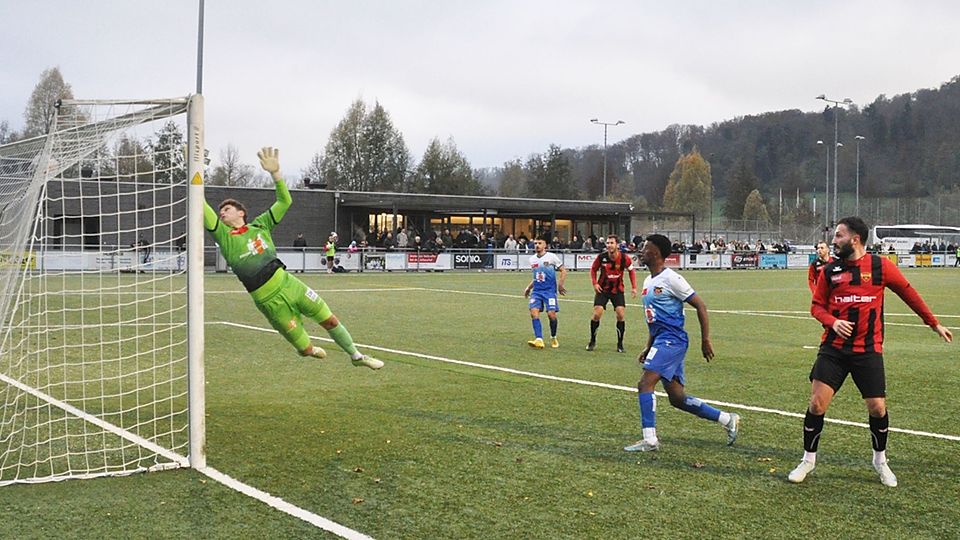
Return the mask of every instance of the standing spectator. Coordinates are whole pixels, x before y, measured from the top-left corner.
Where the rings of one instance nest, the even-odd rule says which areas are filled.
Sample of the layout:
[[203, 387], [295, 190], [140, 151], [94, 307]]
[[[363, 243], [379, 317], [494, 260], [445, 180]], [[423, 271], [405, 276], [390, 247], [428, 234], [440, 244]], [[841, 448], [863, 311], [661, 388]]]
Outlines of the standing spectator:
[[441, 235], [440, 239], [441, 238], [443, 246], [447, 248], [454, 246], [454, 241], [450, 230], [446, 227]]
[[305, 249], [307, 246], [303, 233], [299, 232], [293, 243], [293, 247], [300, 248], [301, 256], [302, 254], [301, 261], [302, 261], [301, 268], [295, 272], [303, 273], [305, 269]]
[[405, 250], [408, 246], [408, 236], [404, 228], [400, 228], [397, 234], [396, 239], [396, 248], [400, 250]]
[[382, 244], [382, 246], [385, 250], [392, 251], [395, 247], [395, 240], [391, 231], [388, 231], [384, 237]]
[[897, 478], [888, 466], [885, 453], [889, 424], [885, 401], [886, 390], [882, 346], [884, 339], [884, 288], [892, 289], [935, 332], [946, 342], [952, 342], [952, 332], [940, 324], [923, 300], [895, 265], [888, 259], [865, 253], [864, 242], [868, 235], [868, 227], [860, 217], [845, 217], [838, 221], [834, 236], [834, 253], [837, 259], [824, 267], [811, 303], [810, 313], [824, 328], [819, 351], [810, 373], [811, 391], [802, 431], [804, 452], [802, 462], [787, 476], [790, 482], [801, 483], [815, 467], [818, 447], [827, 409], [847, 376], [851, 375], [866, 405], [873, 450], [873, 466], [884, 486], [897, 487]]
[[327, 268], [327, 273], [333, 273], [334, 259], [336, 248], [337, 233], [333, 232], [328, 237], [328, 239], [325, 245], [324, 252], [326, 258]]
[[517, 242], [514, 238], [512, 234], [509, 234], [506, 239], [504, 243], [504, 250], [511, 252], [517, 250]]

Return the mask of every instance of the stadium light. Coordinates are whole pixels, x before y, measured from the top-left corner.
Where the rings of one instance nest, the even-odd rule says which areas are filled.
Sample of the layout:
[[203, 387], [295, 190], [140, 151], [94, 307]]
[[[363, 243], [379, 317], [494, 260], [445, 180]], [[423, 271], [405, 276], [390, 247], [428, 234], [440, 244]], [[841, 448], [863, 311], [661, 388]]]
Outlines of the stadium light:
[[819, 145], [824, 145], [826, 149], [825, 162], [825, 190], [824, 221], [825, 229], [829, 227], [829, 204], [830, 194], [829, 187], [830, 183], [829, 164], [829, 156], [830, 154], [829, 149], [822, 140], [818, 140], [816, 144]]
[[[821, 94], [814, 98], [825, 102], [833, 104], [835, 125], [834, 136], [835, 149], [834, 158], [834, 177], [833, 196], [834, 200], [833, 205], [833, 223], [836, 223], [838, 218], [837, 214], [838, 210], [837, 187], [838, 171], [838, 152], [841, 145], [838, 139], [838, 117], [837, 110], [841, 105], [846, 106], [852, 105], [853, 101], [849, 98], [845, 98], [841, 101], [834, 100], [827, 98], [825, 94]], [[826, 195], [829, 201], [829, 188]]]
[[865, 137], [858, 135], [855, 136], [856, 144], [856, 211], [856, 215], [860, 216], [859, 193], [860, 167], [860, 141], [865, 140]]
[[615, 122], [601, 122], [596, 118], [592, 118], [590, 122], [597, 125], [602, 125], [604, 128], [604, 139], [603, 162], [603, 198], [606, 199], [607, 173], [607, 131], [609, 126], [617, 126], [626, 123], [620, 119]]

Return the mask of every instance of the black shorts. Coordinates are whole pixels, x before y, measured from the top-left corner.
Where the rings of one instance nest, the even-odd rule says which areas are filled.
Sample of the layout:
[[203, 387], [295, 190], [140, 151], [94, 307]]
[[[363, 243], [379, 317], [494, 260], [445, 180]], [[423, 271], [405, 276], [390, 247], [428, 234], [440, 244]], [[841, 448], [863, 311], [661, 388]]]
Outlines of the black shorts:
[[625, 307], [625, 294], [622, 292], [616, 293], [602, 292], [595, 294], [594, 302], [593, 306], [600, 306], [606, 309], [606, 305], [608, 301], [612, 303], [614, 307]]
[[821, 345], [817, 358], [813, 366], [809, 377], [811, 381], [815, 379], [827, 384], [836, 392], [840, 389], [848, 374], [852, 377], [863, 398], [885, 397], [885, 374], [882, 353], [845, 353], [828, 345]]

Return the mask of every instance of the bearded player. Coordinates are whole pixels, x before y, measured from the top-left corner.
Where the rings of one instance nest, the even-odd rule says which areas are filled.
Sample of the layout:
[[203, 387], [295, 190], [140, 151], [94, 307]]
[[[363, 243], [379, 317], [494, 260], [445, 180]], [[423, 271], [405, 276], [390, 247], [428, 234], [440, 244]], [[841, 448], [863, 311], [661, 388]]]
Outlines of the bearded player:
[[590, 324], [590, 340], [586, 347], [586, 351], [593, 351], [596, 346], [596, 334], [608, 302], [613, 305], [616, 317], [617, 339], [617, 352], [624, 353], [623, 341], [625, 330], [625, 299], [623, 274], [628, 271], [631, 284], [631, 294], [633, 298], [637, 297], [636, 273], [630, 256], [620, 251], [618, 235], [611, 234], [606, 237], [606, 250], [597, 256], [591, 266], [590, 275], [595, 292], [593, 314]]
[[866, 406], [873, 450], [873, 465], [883, 485], [896, 488], [898, 481], [887, 462], [886, 454], [889, 420], [885, 402], [885, 377], [882, 347], [884, 336], [884, 289], [891, 289], [935, 332], [948, 343], [952, 341], [952, 332], [941, 325], [917, 292], [889, 259], [866, 253], [864, 242], [868, 234], [868, 227], [860, 217], [846, 217], [838, 221], [834, 237], [834, 252], [837, 259], [824, 266], [812, 299], [811, 313], [824, 327], [818, 354], [810, 373], [811, 395], [803, 426], [804, 455], [801, 462], [788, 476], [789, 481], [800, 484], [815, 467], [818, 447], [826, 412], [836, 393], [849, 374], [859, 390]]
[[313, 345], [302, 323], [302, 316], [306, 316], [320, 324], [339, 347], [349, 354], [354, 366], [365, 366], [371, 369], [379, 369], [384, 365], [382, 361], [361, 353], [357, 350], [349, 333], [318, 294], [285, 270], [285, 265], [276, 257], [276, 250], [270, 233], [281, 220], [293, 201], [280, 171], [278, 150], [266, 146], [258, 154], [262, 168], [272, 176], [276, 190], [276, 202], [265, 212], [256, 217], [252, 222], [246, 224], [246, 209], [242, 203], [228, 198], [219, 204], [219, 214], [205, 201], [204, 225], [214, 238], [228, 264], [250, 294], [256, 306], [279, 333], [303, 356], [323, 358], [327, 355], [322, 348]]

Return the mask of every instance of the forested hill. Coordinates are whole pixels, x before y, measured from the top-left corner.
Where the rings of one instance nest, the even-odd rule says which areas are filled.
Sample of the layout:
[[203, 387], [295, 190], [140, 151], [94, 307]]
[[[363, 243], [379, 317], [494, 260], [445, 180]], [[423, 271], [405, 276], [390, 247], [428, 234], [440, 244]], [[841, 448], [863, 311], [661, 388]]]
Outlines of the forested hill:
[[[740, 158], [756, 173], [762, 193], [772, 195], [782, 188], [784, 194], [809, 193], [815, 188], [822, 193], [827, 165], [825, 154], [834, 142], [834, 115], [836, 110], [839, 129], [839, 183], [841, 191], [851, 191], [856, 177], [856, 135], [864, 137], [860, 142], [860, 187], [862, 196], [918, 197], [949, 190], [960, 183], [960, 80], [960, 75], [939, 87], [891, 97], [880, 95], [871, 104], [835, 109], [827, 106], [817, 113], [791, 110], [741, 117], [704, 127], [673, 125], [659, 132], [636, 135], [609, 147], [609, 164], [616, 164], [617, 179], [631, 178], [634, 195], [645, 197], [651, 206], [660, 206], [667, 180], [680, 154], [696, 146], [711, 165], [715, 191], [718, 196], [725, 196], [731, 174]], [[582, 187], [591, 195], [598, 192], [595, 174], [587, 174]], [[588, 159], [593, 151], [572, 151], [575, 158]], [[833, 154], [832, 150], [829, 167], [833, 175]]]

